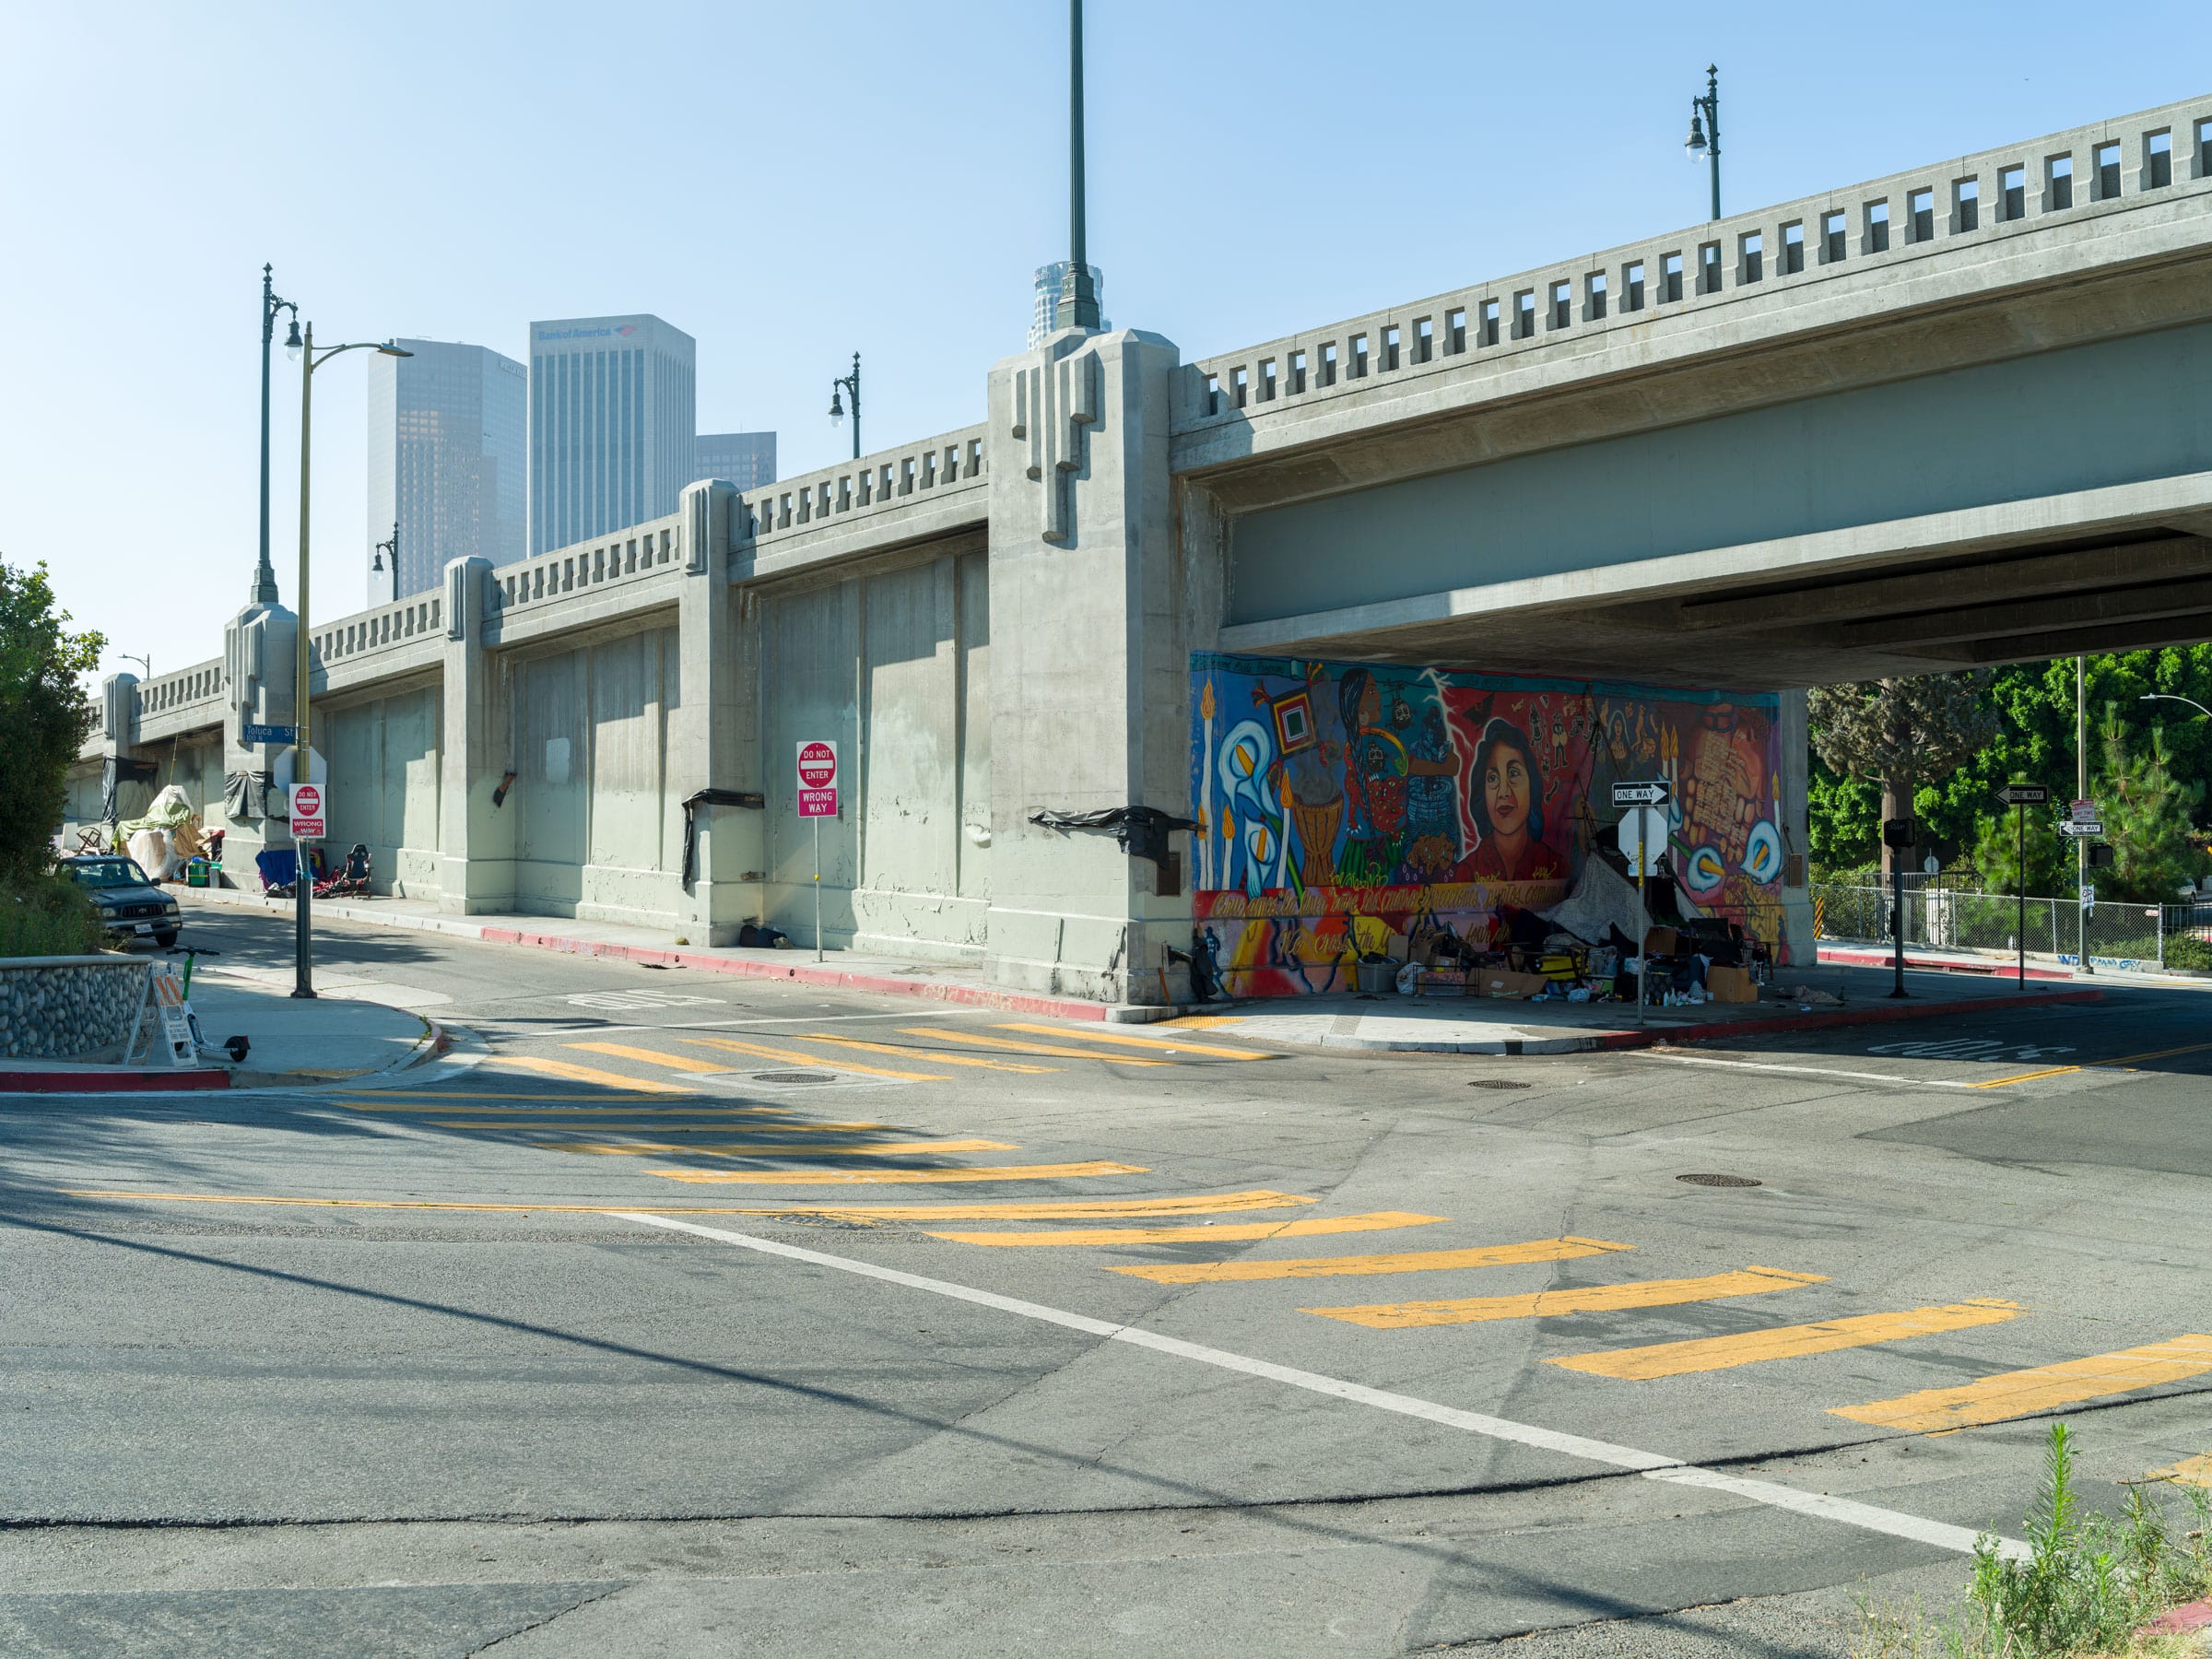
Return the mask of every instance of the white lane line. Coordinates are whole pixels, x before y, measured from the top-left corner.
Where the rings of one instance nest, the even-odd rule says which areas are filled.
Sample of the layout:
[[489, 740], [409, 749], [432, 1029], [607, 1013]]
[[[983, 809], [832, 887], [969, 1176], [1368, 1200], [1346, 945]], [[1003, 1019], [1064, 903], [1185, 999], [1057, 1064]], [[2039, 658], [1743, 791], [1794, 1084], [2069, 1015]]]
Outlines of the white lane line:
[[[774, 1241], [664, 1216], [614, 1211], [613, 1218], [698, 1236], [971, 1303], [1436, 1424], [1630, 1471], [1653, 1478], [1723, 1491], [1757, 1502], [1965, 1554], [1972, 1553], [1978, 1535], [1967, 1529], [1886, 1509], [1702, 1468], [1661, 1454], [1449, 1406], [995, 1293]], [[1998, 1553], [2006, 1559], [2027, 1559], [2030, 1552], [2025, 1543], [1999, 1537]]]
[[1625, 1052], [1645, 1059], [1680, 1064], [1889, 1083], [1919, 1087], [1972, 1088], [1972, 1083], [1851, 1071], [1827, 1067], [1740, 1061], [1661, 1053], [1650, 1050], [1633, 1050]]

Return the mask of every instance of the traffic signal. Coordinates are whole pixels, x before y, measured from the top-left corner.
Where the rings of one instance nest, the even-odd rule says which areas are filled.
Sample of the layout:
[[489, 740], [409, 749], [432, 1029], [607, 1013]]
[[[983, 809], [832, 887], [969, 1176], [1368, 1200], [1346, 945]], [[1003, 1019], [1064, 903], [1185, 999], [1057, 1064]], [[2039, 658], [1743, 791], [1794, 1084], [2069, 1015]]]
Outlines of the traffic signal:
[[2100, 869], [2112, 866], [2114, 860], [2114, 849], [2110, 843], [2093, 842], [2088, 848], [2088, 865], [2090, 869]]

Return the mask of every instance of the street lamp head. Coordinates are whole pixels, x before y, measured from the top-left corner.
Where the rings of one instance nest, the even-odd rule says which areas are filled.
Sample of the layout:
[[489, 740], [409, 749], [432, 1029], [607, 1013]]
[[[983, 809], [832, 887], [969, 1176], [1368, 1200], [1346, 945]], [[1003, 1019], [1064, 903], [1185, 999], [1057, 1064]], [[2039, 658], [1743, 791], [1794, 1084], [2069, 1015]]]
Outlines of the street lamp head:
[[1700, 114], [1693, 111], [1693, 114], [1688, 134], [1685, 143], [1686, 153], [1693, 161], [1703, 158], [1708, 147]]
[[829, 411], [829, 417], [833, 426], [841, 422], [844, 413], [841, 398], [841, 388], [833, 387], [832, 402]]
[[397, 347], [391, 340], [377, 344], [376, 348], [381, 354], [396, 358], [410, 358], [414, 355], [411, 351]]
[[288, 360], [298, 361], [304, 347], [296, 313], [291, 317], [285, 347]]

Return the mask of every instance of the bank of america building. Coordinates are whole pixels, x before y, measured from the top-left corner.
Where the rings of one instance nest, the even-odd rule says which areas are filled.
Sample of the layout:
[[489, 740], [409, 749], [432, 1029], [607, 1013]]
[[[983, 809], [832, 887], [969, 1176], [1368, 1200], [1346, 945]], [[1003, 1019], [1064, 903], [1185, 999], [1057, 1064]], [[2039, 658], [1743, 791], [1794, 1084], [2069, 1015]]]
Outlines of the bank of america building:
[[533, 322], [531, 325], [528, 413], [528, 548], [532, 556], [675, 512], [683, 488], [690, 479], [695, 415], [695, 342], [688, 334], [650, 314]]
[[387, 602], [433, 589], [452, 559], [482, 556], [500, 565], [524, 557], [525, 371], [522, 364], [481, 346], [406, 338], [397, 343], [415, 355], [405, 359], [372, 354], [368, 367], [367, 559], [371, 604]]

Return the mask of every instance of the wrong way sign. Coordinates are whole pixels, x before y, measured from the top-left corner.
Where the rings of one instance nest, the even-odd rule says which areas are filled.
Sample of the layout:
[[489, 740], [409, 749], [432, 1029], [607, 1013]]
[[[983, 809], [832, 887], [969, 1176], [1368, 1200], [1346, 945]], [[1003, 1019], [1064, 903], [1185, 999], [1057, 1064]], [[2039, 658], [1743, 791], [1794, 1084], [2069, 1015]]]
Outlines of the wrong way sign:
[[318, 841], [325, 837], [324, 792], [322, 786], [312, 783], [301, 783], [293, 785], [290, 794], [289, 822], [290, 833], [295, 841]]
[[797, 746], [797, 816], [801, 818], [833, 818], [839, 814], [838, 782], [838, 753], [835, 740], [801, 740]]

